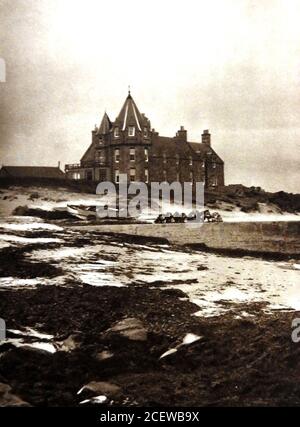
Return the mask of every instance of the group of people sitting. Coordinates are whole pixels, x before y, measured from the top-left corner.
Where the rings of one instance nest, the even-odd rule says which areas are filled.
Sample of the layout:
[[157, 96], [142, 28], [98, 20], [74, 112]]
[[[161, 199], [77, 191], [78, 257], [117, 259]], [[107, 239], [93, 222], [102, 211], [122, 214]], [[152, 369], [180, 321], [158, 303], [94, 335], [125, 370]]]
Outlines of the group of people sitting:
[[222, 218], [220, 214], [216, 212], [210, 213], [209, 209], [201, 212], [196, 210], [187, 215], [185, 213], [181, 213], [176, 212], [173, 214], [169, 213], [165, 214], [159, 214], [155, 221], [156, 224], [171, 223], [185, 223], [189, 221], [200, 222], [198, 223], [209, 222], [223, 222]]

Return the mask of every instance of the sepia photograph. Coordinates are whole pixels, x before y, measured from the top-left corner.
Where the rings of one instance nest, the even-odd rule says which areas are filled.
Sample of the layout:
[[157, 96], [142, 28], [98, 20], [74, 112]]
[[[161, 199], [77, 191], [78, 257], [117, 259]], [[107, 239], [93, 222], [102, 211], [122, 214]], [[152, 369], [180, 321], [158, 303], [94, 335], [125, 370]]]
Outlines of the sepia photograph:
[[0, 407], [29, 408], [76, 408], [94, 416], [91, 425], [106, 422], [128, 425], [140, 422], [201, 422], [203, 408], [238, 407], [300, 407], [300, 1], [289, 0], [0, 0]]

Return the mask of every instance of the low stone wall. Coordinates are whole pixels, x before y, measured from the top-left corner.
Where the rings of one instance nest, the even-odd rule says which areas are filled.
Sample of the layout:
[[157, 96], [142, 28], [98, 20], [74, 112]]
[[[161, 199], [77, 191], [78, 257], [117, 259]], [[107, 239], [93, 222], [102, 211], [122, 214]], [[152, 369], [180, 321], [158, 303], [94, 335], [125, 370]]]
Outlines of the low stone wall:
[[300, 255], [300, 222], [247, 222], [243, 223], [206, 223], [201, 225], [197, 224], [145, 224], [111, 225], [86, 226], [85, 229], [96, 230], [105, 233], [112, 233], [162, 238], [167, 239], [170, 243], [180, 245], [204, 245], [210, 249], [242, 251], [247, 251], [261, 253], [273, 253], [289, 255]]

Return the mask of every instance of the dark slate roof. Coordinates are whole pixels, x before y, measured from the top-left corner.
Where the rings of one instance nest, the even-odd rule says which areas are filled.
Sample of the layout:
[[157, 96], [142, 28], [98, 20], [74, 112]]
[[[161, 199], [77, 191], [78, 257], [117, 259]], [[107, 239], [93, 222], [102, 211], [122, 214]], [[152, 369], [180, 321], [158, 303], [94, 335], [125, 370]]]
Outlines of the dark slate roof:
[[107, 134], [110, 130], [112, 126], [111, 122], [106, 112], [105, 112], [98, 130], [97, 135], [103, 135]]
[[61, 179], [65, 178], [65, 173], [57, 167], [46, 167], [24, 166], [2, 166], [0, 171], [2, 176], [7, 175], [8, 177], [25, 178], [50, 178]]
[[[189, 159], [190, 157], [197, 158], [200, 154], [203, 158], [202, 153], [204, 156], [205, 152], [204, 147], [200, 147], [201, 153], [197, 153], [190, 145], [190, 143], [186, 143], [179, 141], [174, 138], [161, 136], [156, 136], [158, 137], [154, 137], [151, 154], [154, 156], [160, 157], [164, 155], [164, 154], [168, 157], [174, 158], [178, 156], [182, 159]], [[202, 146], [205, 144], [198, 144], [197, 145]]]
[[92, 142], [84, 154], [81, 159], [81, 161], [91, 161], [95, 160], [95, 144]]
[[130, 93], [129, 93], [118, 116], [115, 121], [115, 125], [120, 127], [121, 130], [125, 130], [129, 126], [134, 126], [141, 131], [143, 127], [149, 127], [150, 123], [146, 116], [140, 113]]
[[214, 160], [216, 160], [219, 162], [224, 163], [222, 159], [217, 154], [213, 149], [212, 147], [202, 143], [193, 142], [189, 142], [190, 147], [194, 150], [194, 152], [198, 154], [199, 155], [208, 157], [209, 153], [214, 157]]

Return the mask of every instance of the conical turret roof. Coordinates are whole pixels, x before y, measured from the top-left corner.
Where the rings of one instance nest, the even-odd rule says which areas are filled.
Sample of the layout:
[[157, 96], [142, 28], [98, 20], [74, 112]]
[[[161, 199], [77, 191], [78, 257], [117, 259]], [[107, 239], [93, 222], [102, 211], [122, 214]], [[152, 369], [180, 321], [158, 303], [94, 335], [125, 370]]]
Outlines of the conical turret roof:
[[141, 131], [143, 127], [148, 127], [149, 123], [148, 119], [143, 115], [141, 114], [134, 101], [130, 93], [130, 91], [115, 122], [119, 126], [121, 130], [125, 130], [129, 126], [134, 126]]
[[111, 122], [106, 112], [105, 112], [98, 130], [97, 135], [104, 135], [108, 133], [112, 126]]

